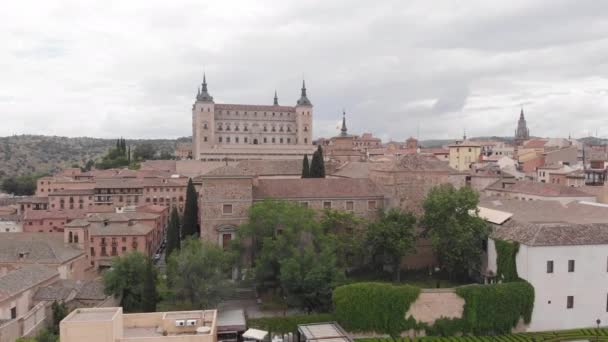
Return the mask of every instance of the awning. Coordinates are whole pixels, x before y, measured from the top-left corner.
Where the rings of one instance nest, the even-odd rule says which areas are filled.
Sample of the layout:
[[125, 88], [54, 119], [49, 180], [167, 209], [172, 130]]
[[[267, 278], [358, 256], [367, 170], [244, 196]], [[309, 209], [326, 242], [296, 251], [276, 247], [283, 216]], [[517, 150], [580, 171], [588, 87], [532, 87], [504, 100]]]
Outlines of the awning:
[[245, 338], [258, 340], [260, 341], [265, 339], [269, 332], [265, 331], [251, 328], [241, 335]]

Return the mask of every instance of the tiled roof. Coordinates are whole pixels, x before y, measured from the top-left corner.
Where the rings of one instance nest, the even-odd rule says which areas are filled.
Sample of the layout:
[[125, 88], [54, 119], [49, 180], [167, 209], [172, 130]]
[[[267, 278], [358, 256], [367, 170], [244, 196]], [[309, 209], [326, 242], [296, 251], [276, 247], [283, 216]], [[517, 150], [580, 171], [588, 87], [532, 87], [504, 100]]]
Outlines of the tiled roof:
[[23, 232], [17, 233], [3, 234], [0, 240], [0, 262], [4, 263], [19, 262], [30, 262], [57, 264], [61, 264], [84, 254], [84, 252], [74, 247], [65, 245], [63, 239], [63, 233], [28, 233]]
[[545, 146], [547, 142], [547, 140], [543, 139], [532, 139], [524, 143], [523, 148], [541, 148]]
[[577, 188], [558, 184], [529, 181], [518, 181], [510, 183], [506, 188], [502, 188], [502, 181], [500, 180], [487, 187], [487, 190], [508, 192], [517, 193], [547, 197], [590, 197], [590, 195], [577, 189]]
[[308, 178], [306, 179], [260, 179], [254, 189], [253, 195], [254, 199], [264, 199], [268, 198], [277, 199], [304, 198], [343, 198], [366, 197], [378, 197], [384, 195], [371, 180], [367, 179], [333, 178]]
[[50, 193], [49, 192], [49, 196], [55, 196], [76, 195], [93, 195], [94, 193], [94, 189], [92, 188], [89, 188], [85, 189], [67, 189], [54, 191]]
[[369, 178], [369, 170], [372, 163], [368, 162], [348, 162], [343, 165], [339, 167], [335, 172], [331, 173], [332, 176], [348, 178]]
[[155, 219], [159, 217], [159, 215], [153, 213], [141, 212], [126, 212], [122, 213], [94, 213], [87, 215], [86, 219], [90, 222], [102, 222], [106, 220], [113, 222], [126, 222], [130, 220], [151, 220]]
[[162, 213], [169, 210], [166, 206], [155, 205], [153, 204], [145, 204], [147, 205], [143, 205], [136, 207], [136, 211], [139, 212]]
[[16, 270], [10, 272], [0, 278], [0, 301], [8, 298], [16, 294], [59, 275], [57, 269], [52, 268], [36, 264], [24, 266]]
[[124, 223], [110, 223], [106, 225], [100, 223], [94, 222], [89, 227], [89, 236], [117, 236], [124, 235], [128, 236], [143, 235], [147, 235], [151, 231], [155, 229], [151, 226], [139, 223], [135, 223], [131, 225]]
[[235, 176], [244, 177], [250, 177], [254, 174], [241, 168], [229, 165], [225, 165], [225, 166], [212, 170], [208, 172], [202, 176], [203, 178], [226, 177], [231, 177]]
[[26, 212], [24, 216], [24, 220], [32, 220], [53, 219], [66, 219], [70, 216], [66, 213], [67, 212], [54, 210], [55, 211], [37, 210], [30, 210]]
[[391, 171], [414, 171], [437, 172], [445, 172], [447, 173], [455, 171], [448, 166], [449, 165], [433, 156], [418, 154], [410, 154], [399, 157], [391, 163], [379, 163], [372, 166], [372, 170]]
[[262, 105], [254, 105], [232, 104], [215, 104], [215, 110], [235, 110], [250, 111], [283, 112], [295, 112], [295, 107], [287, 106]]
[[17, 201], [17, 203], [26, 203], [24, 204], [31, 203], [48, 203], [48, 197], [39, 197], [31, 196], [33, 197], [28, 197], [22, 198]]
[[103, 300], [107, 298], [104, 292], [103, 283], [99, 280], [91, 280], [87, 281], [75, 280], [59, 280], [49, 285], [39, 288], [34, 296], [34, 300], [39, 301], [57, 301], [69, 299], [72, 295], [75, 300]]
[[250, 174], [261, 176], [268, 175], [301, 175], [302, 169], [302, 160], [296, 159], [290, 159], [288, 160], [245, 160], [238, 163], [236, 167]]
[[491, 238], [496, 239], [514, 241], [530, 246], [558, 246], [581, 245], [591, 245], [608, 244], [608, 223], [583, 224], [567, 223], [560, 222], [552, 223], [527, 223], [511, 220], [501, 225], [495, 225]]
[[557, 201], [526, 201], [501, 197], [484, 197], [480, 200], [479, 207], [486, 208], [508, 212], [513, 214], [513, 218], [521, 222], [545, 222], [550, 221], [555, 222], [586, 223], [608, 223], [608, 205], [587, 204], [575, 201], [564, 204]]
[[127, 179], [119, 178], [108, 178], [104, 179], [96, 179], [95, 188], [102, 188], [106, 189], [111, 188], [143, 188], [143, 183], [141, 179], [133, 179], [125, 178]]

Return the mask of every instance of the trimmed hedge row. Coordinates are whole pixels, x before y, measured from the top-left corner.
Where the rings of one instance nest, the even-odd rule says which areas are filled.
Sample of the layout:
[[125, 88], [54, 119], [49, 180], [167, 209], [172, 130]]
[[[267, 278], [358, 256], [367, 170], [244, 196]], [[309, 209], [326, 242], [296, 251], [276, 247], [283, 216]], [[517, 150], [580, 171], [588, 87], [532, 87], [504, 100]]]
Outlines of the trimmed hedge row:
[[314, 314], [310, 315], [301, 315], [278, 317], [269, 317], [250, 319], [247, 321], [248, 327], [260, 329], [268, 331], [272, 333], [280, 334], [295, 333], [299, 324], [304, 324], [325, 322], [334, 321], [335, 319], [332, 314]]
[[357, 331], [385, 333], [398, 337], [402, 331], [415, 327], [416, 323], [414, 319], [405, 320], [405, 315], [411, 305], [417, 298], [420, 292], [419, 288], [408, 285], [396, 285], [370, 282], [368, 283], [358, 283], [341, 286], [334, 290], [333, 297], [335, 308], [335, 316], [338, 322], [348, 331]]
[[465, 333], [469, 332], [477, 335], [492, 334], [506, 334], [510, 333], [511, 329], [517, 325], [519, 319], [523, 317], [525, 323], [530, 323], [534, 302], [534, 287], [524, 280], [514, 282], [488, 285], [468, 285], [456, 288], [456, 293], [464, 299], [465, 303], [463, 315]]

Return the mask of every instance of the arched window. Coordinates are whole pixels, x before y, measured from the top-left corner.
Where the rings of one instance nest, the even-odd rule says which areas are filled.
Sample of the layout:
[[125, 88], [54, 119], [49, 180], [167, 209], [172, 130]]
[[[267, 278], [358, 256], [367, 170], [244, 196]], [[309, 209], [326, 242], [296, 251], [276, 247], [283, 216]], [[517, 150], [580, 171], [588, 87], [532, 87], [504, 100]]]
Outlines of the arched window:
[[68, 235], [68, 241], [69, 243], [73, 243], [73, 233], [70, 231]]
[[74, 243], [78, 243], [79, 241], [79, 236], [76, 232], [76, 234], [74, 234]]

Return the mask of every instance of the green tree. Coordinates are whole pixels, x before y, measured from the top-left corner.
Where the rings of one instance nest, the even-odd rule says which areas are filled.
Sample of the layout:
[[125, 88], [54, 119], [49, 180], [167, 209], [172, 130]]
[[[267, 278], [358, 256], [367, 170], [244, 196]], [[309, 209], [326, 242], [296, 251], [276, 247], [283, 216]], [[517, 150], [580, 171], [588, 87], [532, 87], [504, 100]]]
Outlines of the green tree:
[[144, 282], [143, 286], [142, 309], [145, 312], [156, 312], [156, 305], [158, 301], [157, 284], [157, 271], [151, 260], [148, 260], [143, 281]]
[[108, 295], [113, 295], [121, 299], [121, 305], [126, 312], [143, 312], [143, 306], [142, 304], [144, 292], [144, 282], [148, 260], [144, 255], [139, 252], [133, 252], [122, 257], [114, 258], [111, 269], [104, 274], [103, 278], [105, 293]]
[[294, 306], [306, 309], [309, 314], [314, 311], [319, 312], [327, 312], [331, 311], [332, 305], [332, 292], [334, 288], [345, 281], [344, 273], [337, 266], [335, 251], [332, 241], [328, 239], [320, 242], [318, 247], [311, 245], [303, 248], [299, 247], [292, 247], [292, 256], [280, 262], [280, 280], [282, 289], [286, 295], [288, 304]]
[[363, 266], [365, 262], [366, 251], [365, 246], [365, 222], [350, 211], [346, 211], [330, 209], [325, 209], [321, 218], [321, 225], [324, 232], [332, 242], [335, 247], [336, 257], [338, 267], [350, 270]]
[[442, 267], [452, 277], [466, 278], [472, 272], [479, 271], [484, 241], [488, 238], [489, 228], [485, 221], [473, 213], [477, 212], [477, 205], [479, 201], [478, 194], [469, 187], [463, 187], [457, 190], [450, 183], [432, 188], [423, 204], [425, 213], [422, 222], [423, 226], [428, 229], [428, 233], [431, 238], [434, 250]]
[[187, 187], [186, 196], [185, 206], [183, 218], [182, 229], [182, 239], [191, 236], [197, 236], [198, 234], [197, 217], [198, 219], [198, 196], [192, 181], [192, 179], [189, 179]]
[[52, 314], [52, 318], [53, 322], [51, 327], [49, 331], [58, 336], [59, 332], [59, 325], [61, 321], [62, 320], [66, 317], [68, 313], [68, 309], [65, 303], [63, 302], [60, 303], [56, 301], [54, 301], [51, 306]]
[[42, 174], [27, 174], [29, 175], [16, 176], [5, 178], [0, 185], [0, 187], [3, 191], [19, 196], [27, 196], [32, 195], [35, 193], [37, 185], [37, 180], [46, 175]]
[[191, 305], [191, 309], [202, 309], [214, 307], [229, 293], [231, 287], [227, 277], [230, 267], [230, 256], [216, 245], [211, 242], [190, 238], [185, 240], [183, 248], [170, 256], [167, 268], [167, 275], [175, 299], [184, 305]]
[[322, 148], [319, 144], [317, 149], [318, 150], [313, 153], [312, 161], [310, 167], [310, 177], [313, 178], [325, 178], [325, 169], [323, 153]]
[[301, 178], [310, 178], [310, 169], [309, 162], [307, 154], [306, 153], [303, 159], [302, 170]]
[[367, 234], [367, 242], [375, 256], [380, 256], [388, 259], [394, 271], [396, 281], [399, 282], [401, 273], [401, 264], [402, 258], [415, 250], [416, 233], [415, 229], [416, 219], [413, 214], [395, 209], [391, 209], [382, 213], [381, 218], [377, 221], [370, 224]]
[[155, 156], [157, 151], [156, 150], [153, 144], [148, 142], [144, 142], [144, 143], [139, 144], [134, 148], [133, 153], [133, 158], [138, 161], [150, 160], [154, 159]]
[[180, 222], [179, 215], [176, 208], [174, 207], [171, 213], [167, 231], [167, 242], [166, 253], [165, 257], [167, 262], [169, 259], [171, 254], [175, 251], [180, 249]]

